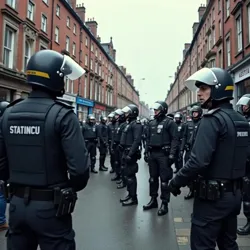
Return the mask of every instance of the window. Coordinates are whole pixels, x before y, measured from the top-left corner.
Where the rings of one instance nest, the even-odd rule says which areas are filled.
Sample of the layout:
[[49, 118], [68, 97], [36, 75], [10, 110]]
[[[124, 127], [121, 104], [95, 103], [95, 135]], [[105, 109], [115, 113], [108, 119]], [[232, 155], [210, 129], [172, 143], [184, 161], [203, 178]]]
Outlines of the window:
[[90, 79], [90, 87], [89, 85], [90, 89], [90, 97], [88, 98], [92, 99], [93, 95], [93, 79]]
[[74, 24], [73, 29], [73, 33], [76, 34], [76, 24]]
[[218, 12], [222, 11], [221, 10], [221, 0], [218, 0]]
[[216, 67], [215, 59], [214, 59], [210, 61], [210, 66], [211, 68]]
[[56, 16], [58, 16], [59, 18], [60, 14], [60, 6], [58, 4], [56, 7]]
[[59, 43], [59, 29], [57, 26], [55, 29], [55, 42]]
[[247, 11], [248, 25], [248, 43], [250, 43], [250, 3], [247, 7]]
[[93, 70], [93, 60], [91, 58], [90, 63], [90, 69]]
[[74, 81], [71, 81], [71, 94], [74, 94]]
[[42, 45], [40, 45], [40, 50], [46, 50], [48, 48]]
[[70, 78], [66, 77], [65, 82], [65, 92], [69, 92], [69, 79]]
[[242, 23], [241, 16], [239, 16], [238, 18], [237, 16], [236, 23], [237, 39], [237, 47], [239, 53], [242, 49]]
[[76, 53], [76, 45], [73, 41], [72, 52], [72, 53], [75, 57]]
[[67, 27], [70, 27], [70, 19], [71, 18], [67, 17], [67, 22], [66, 20]]
[[228, 68], [231, 64], [231, 49], [230, 38], [229, 36], [226, 40], [226, 49], [227, 63]]
[[214, 27], [212, 30], [212, 46], [214, 46], [216, 41], [216, 35]]
[[85, 55], [85, 66], [88, 66], [88, 55]]
[[7, 67], [9, 68], [13, 68], [14, 62], [14, 47], [15, 31], [9, 27], [7, 25], [5, 29], [4, 47], [4, 53], [3, 64]]
[[217, 65], [221, 68], [223, 68], [223, 63], [222, 56], [222, 52], [220, 49], [219, 54], [219, 65]]
[[16, 0], [7, 0], [7, 4], [14, 9], [16, 8]]
[[69, 51], [70, 43], [70, 39], [67, 35], [66, 38], [66, 51], [70, 52]]
[[85, 77], [84, 88], [84, 96], [86, 99], [87, 95], [87, 89], [88, 81], [88, 77], [86, 73]]
[[230, 0], [226, 0], [226, 17], [229, 17], [230, 15]]
[[86, 47], [88, 47], [88, 37], [86, 37], [85, 44]]
[[219, 36], [223, 35], [222, 34], [222, 23], [220, 19], [219, 21]]
[[31, 20], [32, 22], [34, 19], [34, 5], [30, 0], [28, 4], [27, 14], [27, 18]]
[[47, 17], [43, 14], [42, 13], [41, 22], [41, 30], [45, 32], [47, 31]]
[[98, 57], [98, 50], [96, 48], [95, 52], [95, 56]]
[[94, 46], [92, 42], [91, 44], [91, 52], [95, 51], [94, 50]]
[[48, 0], [44, 0], [42, 1], [48, 5]]
[[96, 61], [95, 64], [95, 73], [98, 74], [98, 65]]
[[32, 51], [31, 44], [30, 42], [26, 40], [25, 43], [24, 58], [24, 70], [26, 70], [26, 67], [29, 60], [31, 56]]

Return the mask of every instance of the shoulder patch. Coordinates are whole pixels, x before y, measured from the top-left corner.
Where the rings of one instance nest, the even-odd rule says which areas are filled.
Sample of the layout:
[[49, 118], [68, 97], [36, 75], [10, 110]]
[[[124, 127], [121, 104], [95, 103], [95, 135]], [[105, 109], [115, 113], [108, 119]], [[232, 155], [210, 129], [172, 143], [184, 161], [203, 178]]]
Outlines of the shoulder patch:
[[202, 115], [205, 116], [210, 116], [219, 111], [220, 109], [221, 108], [216, 108], [214, 109], [213, 109], [209, 111], [207, 112], [209, 113]]
[[8, 106], [9, 107], [13, 106], [18, 103], [24, 100], [23, 98], [18, 98], [20, 99], [17, 99], [10, 103]]
[[60, 100], [56, 99], [55, 102], [60, 105], [68, 109], [73, 109], [74, 107]]

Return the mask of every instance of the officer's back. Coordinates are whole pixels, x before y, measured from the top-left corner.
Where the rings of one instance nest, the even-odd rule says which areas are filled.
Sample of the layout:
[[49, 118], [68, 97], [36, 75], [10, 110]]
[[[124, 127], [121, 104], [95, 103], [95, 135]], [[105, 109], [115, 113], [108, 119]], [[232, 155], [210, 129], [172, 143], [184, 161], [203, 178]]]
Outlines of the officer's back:
[[[83, 74], [84, 70], [70, 58], [50, 50], [42, 50], [32, 56], [27, 66], [27, 81], [32, 87], [32, 91], [27, 99], [14, 102], [7, 109], [1, 121], [3, 140], [0, 140], [1, 148], [5, 143], [7, 162], [4, 167], [9, 169], [9, 181], [11, 189], [10, 216], [11, 221], [8, 239], [8, 243], [15, 249], [35, 249], [39, 242], [41, 249], [75, 249], [74, 236], [71, 221], [71, 217], [77, 197], [76, 192], [83, 189], [87, 185], [89, 174], [87, 163], [87, 153], [85, 145], [80, 129], [79, 122], [71, 107], [56, 99], [57, 96], [62, 96], [64, 92], [64, 77], [74, 80]], [[44, 215], [47, 210], [51, 215], [45, 219]]]

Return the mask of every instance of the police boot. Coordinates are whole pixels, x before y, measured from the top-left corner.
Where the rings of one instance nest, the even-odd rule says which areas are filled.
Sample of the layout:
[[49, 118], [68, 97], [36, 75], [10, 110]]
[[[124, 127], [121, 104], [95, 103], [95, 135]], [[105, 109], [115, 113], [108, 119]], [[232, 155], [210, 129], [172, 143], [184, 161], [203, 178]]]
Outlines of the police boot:
[[99, 168], [99, 171], [108, 171], [108, 169], [102, 166]]
[[147, 204], [143, 206], [143, 210], [149, 210], [155, 208], [159, 207], [158, 206], [157, 198], [155, 197], [151, 197], [151, 199], [148, 204]]
[[188, 200], [193, 198], [194, 197], [194, 193], [193, 190], [190, 189], [188, 194], [185, 196], [184, 197], [185, 200]]
[[122, 179], [120, 179], [116, 181], [116, 184], [121, 184], [123, 182]]
[[99, 172], [95, 170], [95, 168], [91, 168], [91, 172], [97, 174]]
[[120, 202], [124, 202], [130, 199], [130, 195], [129, 194], [125, 197], [120, 199]]
[[237, 229], [237, 234], [240, 235], [249, 235], [250, 233], [250, 220], [249, 218], [245, 226]]
[[158, 216], [162, 216], [168, 213], [168, 203], [162, 202], [160, 209], [158, 211]]
[[130, 197], [127, 201], [123, 201], [122, 204], [122, 206], [128, 206], [137, 205], [138, 203], [138, 201], [137, 196], [134, 196]]
[[120, 175], [117, 175], [112, 178], [111, 177], [111, 181], [116, 181], [120, 180]]
[[117, 189], [122, 189], [126, 187], [126, 184], [122, 181], [121, 183], [117, 185]]
[[110, 170], [110, 174], [114, 173], [115, 172], [113, 168]]

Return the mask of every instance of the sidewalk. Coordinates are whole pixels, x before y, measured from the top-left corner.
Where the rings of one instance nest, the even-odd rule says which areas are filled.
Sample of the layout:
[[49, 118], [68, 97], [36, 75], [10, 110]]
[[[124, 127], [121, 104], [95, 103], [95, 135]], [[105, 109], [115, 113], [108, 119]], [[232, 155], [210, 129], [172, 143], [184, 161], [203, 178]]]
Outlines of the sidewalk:
[[[180, 196], [176, 197], [171, 196], [171, 205], [173, 212], [176, 235], [178, 244], [179, 244], [179, 250], [190, 250], [190, 227], [191, 229], [190, 216], [192, 212], [193, 200], [194, 199], [188, 200], [184, 200], [184, 196], [187, 194], [188, 190], [187, 188], [183, 189], [182, 188], [182, 192]], [[250, 235], [246, 236], [238, 236], [238, 240], [237, 240], [239, 247], [240, 250], [250, 250]], [[241, 213], [238, 217], [238, 226], [243, 226], [246, 222], [245, 216], [244, 216], [242, 212]]]

